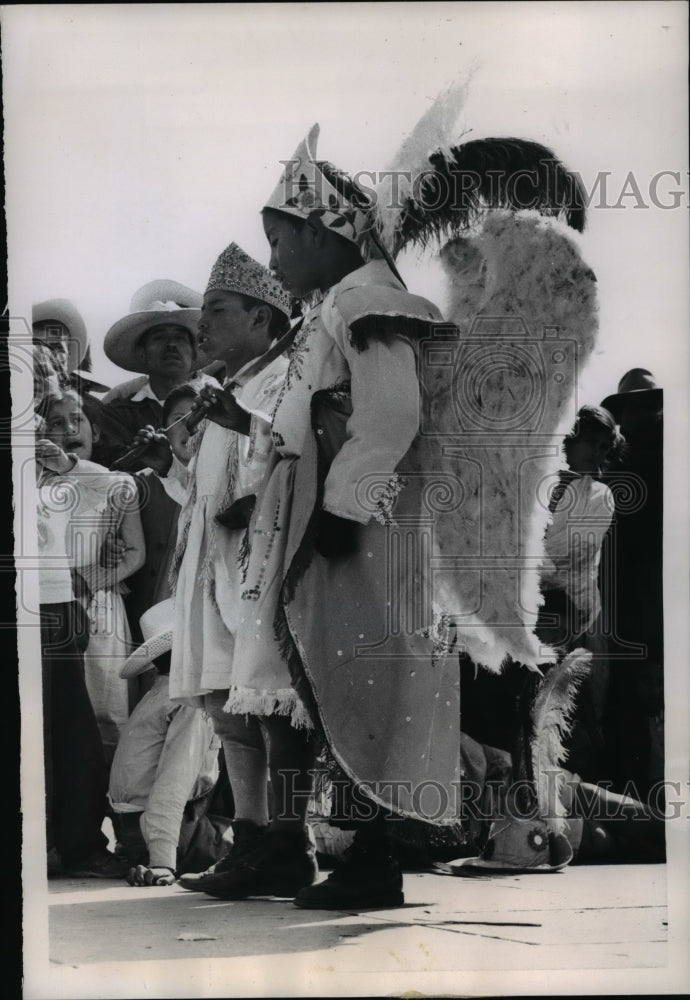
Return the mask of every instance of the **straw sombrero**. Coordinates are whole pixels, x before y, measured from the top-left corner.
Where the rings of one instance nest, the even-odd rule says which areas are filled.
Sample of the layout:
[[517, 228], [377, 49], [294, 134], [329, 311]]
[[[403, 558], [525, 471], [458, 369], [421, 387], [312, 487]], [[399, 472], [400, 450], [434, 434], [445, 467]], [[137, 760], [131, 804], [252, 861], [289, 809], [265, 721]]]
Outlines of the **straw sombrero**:
[[186, 328], [195, 344], [203, 295], [177, 282], [167, 279], [158, 279], [143, 286], [133, 296], [129, 314], [116, 322], [107, 332], [104, 342], [104, 352], [111, 362], [128, 371], [143, 372], [138, 347], [139, 340], [147, 330], [159, 325], [178, 325]]
[[172, 648], [173, 624], [173, 611], [174, 607], [172, 598], [168, 598], [147, 610], [140, 618], [140, 626], [144, 641], [128, 658], [120, 671], [120, 677], [126, 679], [133, 677], [150, 669], [154, 666], [152, 661]]
[[62, 324], [68, 329], [68, 372], [78, 369], [86, 354], [88, 346], [88, 339], [86, 327], [83, 319], [73, 303], [65, 299], [51, 299], [32, 305], [32, 325], [44, 322], [53, 322]]

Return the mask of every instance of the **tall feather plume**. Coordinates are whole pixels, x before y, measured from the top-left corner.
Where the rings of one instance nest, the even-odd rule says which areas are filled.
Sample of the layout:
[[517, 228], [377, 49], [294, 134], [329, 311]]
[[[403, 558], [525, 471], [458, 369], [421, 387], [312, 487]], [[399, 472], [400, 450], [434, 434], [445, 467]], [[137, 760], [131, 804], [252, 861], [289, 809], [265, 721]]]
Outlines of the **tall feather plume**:
[[387, 173], [395, 172], [395, 182], [391, 176], [383, 176], [377, 188], [378, 213], [381, 221], [381, 241], [390, 251], [395, 248], [403, 207], [412, 201], [413, 179], [429, 170], [429, 158], [438, 148], [446, 148], [457, 134], [457, 121], [468, 94], [472, 76], [471, 70], [464, 79], [459, 79], [442, 91], [412, 129], [387, 166]]
[[532, 743], [532, 763], [538, 803], [542, 815], [555, 833], [563, 833], [565, 828], [565, 817], [560, 795], [564, 780], [562, 766], [567, 755], [563, 742], [571, 729], [576, 695], [580, 685], [590, 672], [592, 654], [580, 647], [567, 655], [562, 661], [551, 668], [540, 684], [531, 713], [533, 730]]
[[431, 153], [423, 171], [424, 179], [406, 197], [389, 244], [394, 255], [410, 244], [425, 247], [461, 235], [481, 220], [487, 209], [536, 210], [541, 214], [558, 218], [576, 231], [583, 232], [586, 215], [586, 199], [581, 180], [569, 171], [550, 149], [534, 141], [516, 138], [488, 138], [473, 140]]

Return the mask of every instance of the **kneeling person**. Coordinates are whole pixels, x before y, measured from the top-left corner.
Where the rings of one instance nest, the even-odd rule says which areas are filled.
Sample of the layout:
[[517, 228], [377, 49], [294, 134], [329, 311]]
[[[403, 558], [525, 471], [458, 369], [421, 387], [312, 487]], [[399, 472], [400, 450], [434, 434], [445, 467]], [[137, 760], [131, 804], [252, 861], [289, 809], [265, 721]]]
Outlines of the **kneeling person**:
[[[155, 667], [157, 675], [152, 687], [135, 708], [124, 729], [114, 757], [110, 776], [109, 797], [115, 815], [114, 822], [119, 852], [125, 855], [132, 865], [127, 881], [133, 885], [166, 885], [175, 882], [175, 870], [182, 864], [185, 851], [194, 832], [195, 820], [185, 816], [185, 807], [210, 793], [218, 777], [218, 757], [219, 743], [207, 718], [197, 709], [173, 703], [169, 696], [169, 682], [173, 605], [170, 599], [152, 607], [140, 620], [145, 642], [128, 659], [119, 674], [128, 678]], [[202, 861], [202, 868], [212, 864], [218, 857], [210, 855]], [[223, 854], [225, 847], [218, 843], [218, 852]]]

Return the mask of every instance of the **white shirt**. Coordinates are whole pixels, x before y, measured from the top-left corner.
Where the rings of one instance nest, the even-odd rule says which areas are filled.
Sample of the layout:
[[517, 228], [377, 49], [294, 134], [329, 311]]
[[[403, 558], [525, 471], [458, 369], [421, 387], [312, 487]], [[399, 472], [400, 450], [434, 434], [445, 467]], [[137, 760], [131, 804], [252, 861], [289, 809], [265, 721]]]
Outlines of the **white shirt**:
[[165, 398], [159, 399], [154, 392], [151, 386], [149, 378], [145, 383], [135, 394], [130, 397], [131, 402], [138, 402], [147, 399], [151, 399], [162, 405], [164, 404]]

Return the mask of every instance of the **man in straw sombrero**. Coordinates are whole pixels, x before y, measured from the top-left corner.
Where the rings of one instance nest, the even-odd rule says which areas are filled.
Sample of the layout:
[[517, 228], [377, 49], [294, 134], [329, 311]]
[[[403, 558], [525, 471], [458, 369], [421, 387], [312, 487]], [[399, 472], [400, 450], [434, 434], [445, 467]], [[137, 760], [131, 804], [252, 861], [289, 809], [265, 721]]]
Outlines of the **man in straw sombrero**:
[[[159, 426], [164, 402], [169, 392], [188, 379], [196, 363], [196, 332], [200, 315], [201, 295], [180, 283], [167, 279], [158, 279], [143, 286], [133, 296], [129, 313], [117, 321], [107, 332], [103, 347], [108, 359], [126, 371], [138, 373], [143, 377], [116, 387], [104, 397], [104, 425], [102, 429], [102, 460], [109, 465], [128, 450], [137, 431], [145, 425]], [[143, 467], [140, 463], [129, 470]]]

